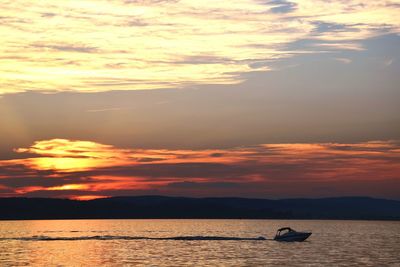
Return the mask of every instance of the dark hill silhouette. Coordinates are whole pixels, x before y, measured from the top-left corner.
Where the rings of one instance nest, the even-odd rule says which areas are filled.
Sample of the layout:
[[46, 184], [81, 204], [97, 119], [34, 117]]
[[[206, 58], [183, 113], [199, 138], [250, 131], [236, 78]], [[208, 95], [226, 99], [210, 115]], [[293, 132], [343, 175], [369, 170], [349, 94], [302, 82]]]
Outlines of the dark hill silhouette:
[[144, 218], [199, 218], [259, 219], [341, 219], [374, 220], [400, 220], [400, 201], [370, 198], [366, 197], [348, 197], [313, 199], [287, 199], [279, 200], [236, 198], [198, 198], [151, 196], [138, 196], [136, 197], [116, 197], [86, 201], [80, 201], [64, 199], [40, 198], [0, 198], [0, 219], [81, 219]]

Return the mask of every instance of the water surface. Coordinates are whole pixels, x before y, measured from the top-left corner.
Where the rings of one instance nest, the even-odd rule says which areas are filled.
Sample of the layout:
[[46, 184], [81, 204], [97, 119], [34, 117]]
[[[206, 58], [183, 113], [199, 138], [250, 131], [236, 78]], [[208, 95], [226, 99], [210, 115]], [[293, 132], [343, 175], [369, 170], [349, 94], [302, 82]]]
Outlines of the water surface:
[[[400, 222], [364, 221], [258, 220], [38, 220], [34, 221], [0, 221], [0, 266], [18, 265], [43, 266], [96, 266], [100, 265], [115, 266], [125, 265], [146, 266], [183, 266], [187, 265], [204, 266], [262, 266], [269, 265], [302, 266], [400, 266]], [[288, 226], [300, 230], [311, 230], [313, 234], [308, 241], [300, 243], [284, 243], [271, 240], [277, 229], [284, 226]], [[267, 238], [261, 241], [260, 236]]]

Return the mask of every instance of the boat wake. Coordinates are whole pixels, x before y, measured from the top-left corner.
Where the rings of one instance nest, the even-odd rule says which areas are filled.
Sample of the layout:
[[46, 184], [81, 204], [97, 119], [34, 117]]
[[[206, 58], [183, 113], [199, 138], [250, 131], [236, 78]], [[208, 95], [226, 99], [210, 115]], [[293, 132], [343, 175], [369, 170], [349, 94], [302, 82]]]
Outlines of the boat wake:
[[20, 237], [0, 238], [0, 241], [12, 240], [21, 241], [67, 241], [90, 240], [166, 240], [189, 241], [203, 241], [201, 240], [210, 241], [256, 241], [269, 240], [264, 237], [260, 236], [255, 238], [231, 237], [217, 236], [187, 236], [165, 237], [151, 237], [129, 236], [120, 236], [104, 235], [100, 236], [88, 236], [66, 237], [58, 237], [42, 236]]

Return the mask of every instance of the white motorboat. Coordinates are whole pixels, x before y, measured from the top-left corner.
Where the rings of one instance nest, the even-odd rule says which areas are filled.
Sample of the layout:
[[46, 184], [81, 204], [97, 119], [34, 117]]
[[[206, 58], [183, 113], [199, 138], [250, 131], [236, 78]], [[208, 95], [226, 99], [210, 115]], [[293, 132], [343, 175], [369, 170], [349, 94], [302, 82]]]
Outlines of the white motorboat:
[[289, 227], [279, 228], [274, 238], [274, 240], [279, 241], [293, 242], [294, 241], [301, 242], [307, 239], [312, 233], [310, 232], [299, 232], [294, 230]]

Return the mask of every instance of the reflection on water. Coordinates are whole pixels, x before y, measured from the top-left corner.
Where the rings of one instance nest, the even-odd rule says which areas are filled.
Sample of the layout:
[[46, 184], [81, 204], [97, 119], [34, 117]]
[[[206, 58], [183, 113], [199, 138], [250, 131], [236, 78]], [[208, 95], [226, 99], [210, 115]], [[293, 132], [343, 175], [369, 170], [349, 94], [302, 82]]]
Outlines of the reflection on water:
[[[400, 265], [400, 222], [352, 221], [294, 221], [272, 220], [58, 220], [52, 221], [44, 220], [42, 221], [0, 221], [0, 266], [31, 265], [41, 266], [62, 265], [74, 266], [119, 265], [154, 265], [158, 266], [199, 265], [205, 266], [226, 265], [230, 266], [301, 265], [315, 266], [362, 265], [367, 266]], [[285, 243], [256, 239], [260, 236], [272, 239], [278, 227], [289, 226], [299, 230], [312, 230], [313, 234], [308, 241], [301, 243]], [[176, 237], [219, 237], [206, 239], [175, 238]]]

